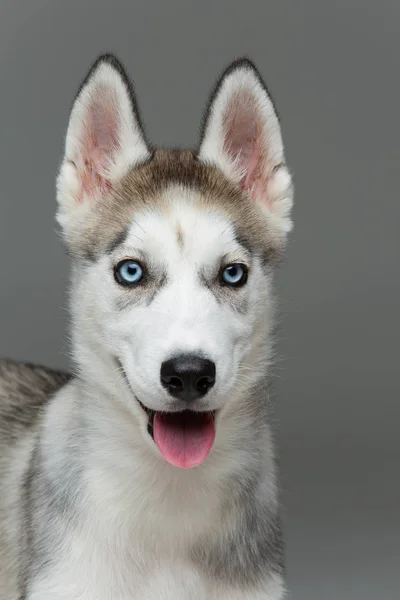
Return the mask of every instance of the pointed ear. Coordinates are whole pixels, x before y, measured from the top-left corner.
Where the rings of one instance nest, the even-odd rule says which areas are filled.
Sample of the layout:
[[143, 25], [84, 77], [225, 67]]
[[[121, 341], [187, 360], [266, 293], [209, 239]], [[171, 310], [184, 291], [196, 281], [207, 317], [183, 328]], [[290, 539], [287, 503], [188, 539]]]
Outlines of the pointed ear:
[[271, 218], [282, 233], [287, 233], [291, 228], [290, 213], [293, 195], [291, 178], [285, 162], [284, 151], [279, 120], [270, 96], [255, 66], [248, 59], [242, 59], [233, 63], [222, 75], [212, 95], [204, 121], [198, 159], [218, 166], [228, 178], [242, 187], [248, 194], [251, 200], [258, 203], [267, 210]]
[[57, 181], [57, 196], [59, 207], [57, 218], [68, 237], [76, 219], [80, 220], [95, 204], [99, 202], [113, 189], [132, 166], [146, 160], [150, 153], [146, 143], [131, 85], [123, 67], [116, 58], [110, 55], [103, 55], [95, 62], [81, 86], [72, 108], [66, 138], [64, 158]]

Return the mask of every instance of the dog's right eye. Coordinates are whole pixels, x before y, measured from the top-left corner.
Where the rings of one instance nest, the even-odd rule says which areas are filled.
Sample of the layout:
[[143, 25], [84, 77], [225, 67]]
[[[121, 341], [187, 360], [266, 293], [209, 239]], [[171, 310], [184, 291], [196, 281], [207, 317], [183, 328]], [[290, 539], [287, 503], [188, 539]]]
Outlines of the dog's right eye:
[[226, 266], [221, 274], [221, 282], [225, 285], [232, 287], [239, 287], [243, 286], [247, 282], [248, 272], [246, 265], [239, 263], [233, 263]]
[[133, 260], [128, 259], [124, 260], [117, 264], [114, 270], [114, 275], [116, 280], [120, 285], [125, 286], [134, 286], [138, 284], [142, 281], [144, 275], [142, 266], [138, 262]]

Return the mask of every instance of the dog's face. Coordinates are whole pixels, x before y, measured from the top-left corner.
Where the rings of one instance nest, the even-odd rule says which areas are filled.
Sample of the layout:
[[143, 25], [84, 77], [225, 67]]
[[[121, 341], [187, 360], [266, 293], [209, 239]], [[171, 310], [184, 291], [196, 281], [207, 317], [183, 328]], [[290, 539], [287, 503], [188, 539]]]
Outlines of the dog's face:
[[[250, 351], [256, 329], [261, 326], [259, 305], [263, 306], [263, 315], [268, 300], [269, 274], [260, 257], [241, 243], [233, 225], [226, 216], [216, 208], [203, 206], [200, 193], [172, 186], [163, 193], [162, 205], [135, 213], [122, 240], [111, 252], [106, 252], [86, 270], [85, 285], [91, 294], [90, 309], [102, 332], [100, 341], [119, 362], [136, 397], [151, 410], [174, 411], [189, 407], [195, 410], [214, 410], [222, 407], [238, 385], [241, 364], [246, 353]], [[189, 369], [187, 385], [185, 380], [185, 368]]]
[[274, 261], [281, 250], [291, 225], [289, 216], [292, 199], [291, 180], [285, 164], [279, 124], [271, 101], [254, 67], [247, 60], [234, 64], [221, 78], [209, 107], [199, 152], [160, 151], [151, 153], [145, 142], [131, 89], [120, 64], [108, 56], [96, 62], [75, 101], [67, 135], [65, 156], [58, 180], [59, 217], [75, 267], [74, 304], [75, 332], [81, 359], [88, 355], [98, 365], [99, 377], [122, 379], [132, 395], [128, 408], [142, 420], [144, 435], [153, 437], [162, 455], [173, 464], [186, 467], [201, 463], [212, 447], [216, 419], [262, 375], [269, 357], [272, 303], [270, 288]]

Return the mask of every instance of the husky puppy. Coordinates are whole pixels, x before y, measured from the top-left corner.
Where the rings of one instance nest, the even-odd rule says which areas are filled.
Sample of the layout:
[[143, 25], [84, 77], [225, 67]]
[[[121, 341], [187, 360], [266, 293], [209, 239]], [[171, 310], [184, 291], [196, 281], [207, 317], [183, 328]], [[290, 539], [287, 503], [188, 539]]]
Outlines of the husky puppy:
[[58, 218], [72, 262], [70, 305], [74, 376], [0, 360], [0, 598], [6, 600], [279, 600], [283, 594], [283, 558], [275, 465], [269, 422], [267, 383], [272, 350], [273, 312], [272, 278], [291, 226], [292, 183], [285, 159], [279, 121], [269, 94], [254, 65], [244, 58], [232, 64], [220, 78], [206, 110], [199, 147], [194, 151], [154, 150], [146, 141], [131, 85], [118, 59], [105, 54], [95, 62], [74, 101], [66, 137], [65, 154], [57, 180]]

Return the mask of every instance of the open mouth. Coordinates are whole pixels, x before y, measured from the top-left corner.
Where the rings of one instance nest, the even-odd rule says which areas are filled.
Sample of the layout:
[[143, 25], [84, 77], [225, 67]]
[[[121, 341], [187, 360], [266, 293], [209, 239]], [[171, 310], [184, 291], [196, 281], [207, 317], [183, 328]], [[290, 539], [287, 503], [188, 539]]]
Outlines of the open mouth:
[[182, 468], [189, 468], [197, 466], [205, 460], [211, 451], [215, 438], [215, 417], [216, 411], [208, 411], [200, 412], [188, 410], [177, 412], [166, 412], [154, 411], [146, 407], [139, 401], [140, 405], [148, 417], [148, 431], [162, 455], [170, 464]]

